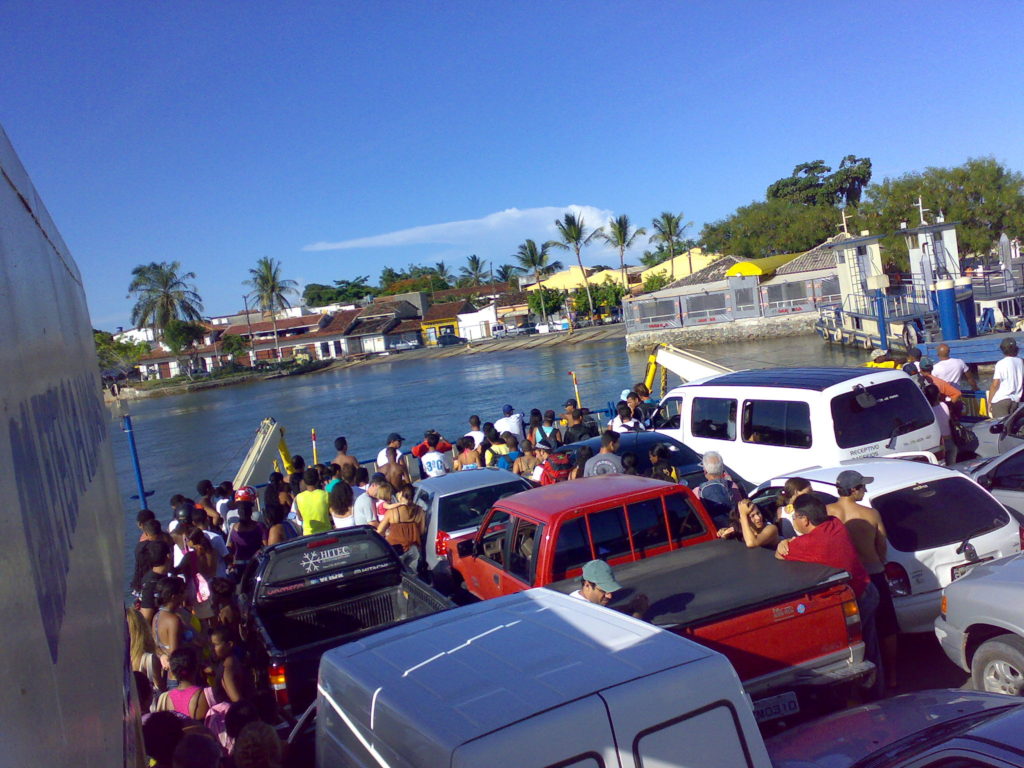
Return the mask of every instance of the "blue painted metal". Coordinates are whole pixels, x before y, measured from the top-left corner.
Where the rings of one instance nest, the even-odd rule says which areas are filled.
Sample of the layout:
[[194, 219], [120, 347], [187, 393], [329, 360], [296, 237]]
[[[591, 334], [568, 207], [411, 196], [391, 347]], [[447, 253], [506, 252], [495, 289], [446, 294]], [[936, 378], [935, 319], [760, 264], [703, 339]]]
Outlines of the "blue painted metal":
[[878, 329], [880, 339], [878, 347], [884, 351], [888, 351], [888, 328], [887, 317], [886, 296], [882, 290], [876, 290], [874, 299]]
[[948, 287], [937, 288], [936, 293], [941, 331], [943, 340], [947, 341], [960, 339], [957, 312], [955, 290], [950, 280]]
[[142, 476], [132, 424], [131, 416], [127, 413], [122, 416], [122, 427], [128, 439], [130, 456], [138, 490], [138, 495], [131, 498], [138, 498], [140, 502], [140, 508], [146, 507], [146, 500], [147, 496], [152, 495], [153, 491], [146, 492]]

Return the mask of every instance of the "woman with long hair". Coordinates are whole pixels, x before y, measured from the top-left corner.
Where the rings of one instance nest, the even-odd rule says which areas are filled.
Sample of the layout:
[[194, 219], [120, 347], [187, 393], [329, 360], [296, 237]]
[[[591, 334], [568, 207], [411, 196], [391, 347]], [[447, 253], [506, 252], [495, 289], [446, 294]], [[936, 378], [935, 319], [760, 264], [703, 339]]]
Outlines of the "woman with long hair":
[[351, 486], [344, 482], [339, 482], [334, 485], [329, 494], [328, 506], [334, 528], [339, 529], [354, 526], [354, 496]]
[[132, 607], [126, 610], [127, 623], [129, 632], [129, 648], [132, 671], [144, 674], [153, 688], [163, 688], [163, 674], [161, 665], [157, 656], [153, 634], [141, 613]]

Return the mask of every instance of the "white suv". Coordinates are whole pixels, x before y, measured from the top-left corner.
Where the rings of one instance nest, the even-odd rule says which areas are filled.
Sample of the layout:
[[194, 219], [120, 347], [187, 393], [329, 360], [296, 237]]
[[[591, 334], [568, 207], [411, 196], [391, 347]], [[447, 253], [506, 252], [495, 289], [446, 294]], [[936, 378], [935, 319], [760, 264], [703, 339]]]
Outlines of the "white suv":
[[1019, 514], [1008, 510], [976, 482], [960, 473], [940, 466], [898, 459], [876, 459], [846, 462], [839, 466], [801, 470], [771, 479], [757, 487], [750, 495], [759, 506], [774, 513], [774, 498], [788, 478], [799, 477], [809, 481], [815, 494], [828, 503], [836, 500], [835, 480], [841, 471], [852, 468], [874, 480], [868, 486], [864, 503], [878, 510], [886, 528], [889, 546], [886, 572], [901, 630], [905, 632], [930, 632], [939, 613], [942, 589], [976, 564], [1020, 553], [1024, 529]]

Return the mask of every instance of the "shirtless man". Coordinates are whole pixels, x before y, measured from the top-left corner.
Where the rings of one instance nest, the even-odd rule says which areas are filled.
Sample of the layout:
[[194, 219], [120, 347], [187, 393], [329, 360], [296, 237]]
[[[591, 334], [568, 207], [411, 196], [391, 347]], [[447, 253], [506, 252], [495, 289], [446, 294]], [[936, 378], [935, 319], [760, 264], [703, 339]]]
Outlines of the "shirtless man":
[[351, 465], [355, 471], [359, 466], [358, 460], [354, 457], [347, 454], [348, 445], [347, 440], [344, 436], [340, 436], [334, 440], [335, 449], [337, 453], [332, 462], [340, 466]]
[[828, 513], [843, 522], [853, 542], [860, 560], [879, 592], [880, 599], [875, 618], [881, 649], [885, 677], [890, 688], [895, 686], [895, 668], [899, 627], [885, 573], [887, 542], [885, 527], [880, 515], [876, 510], [860, 503], [866, 495], [866, 485], [873, 482], [873, 478], [864, 476], [855, 470], [844, 470], [837, 476], [836, 487], [840, 499], [827, 506]]
[[210, 480], [201, 480], [197, 485], [197, 491], [199, 497], [196, 503], [198, 507], [202, 508], [206, 513], [210, 519], [213, 528], [221, 528], [223, 521], [221, 515], [216, 509], [214, 500], [215, 488]]
[[387, 462], [379, 467], [379, 471], [384, 474], [389, 484], [395, 489], [399, 489], [411, 484], [411, 481], [406, 464], [399, 459], [398, 449], [394, 447], [387, 447], [386, 453]]

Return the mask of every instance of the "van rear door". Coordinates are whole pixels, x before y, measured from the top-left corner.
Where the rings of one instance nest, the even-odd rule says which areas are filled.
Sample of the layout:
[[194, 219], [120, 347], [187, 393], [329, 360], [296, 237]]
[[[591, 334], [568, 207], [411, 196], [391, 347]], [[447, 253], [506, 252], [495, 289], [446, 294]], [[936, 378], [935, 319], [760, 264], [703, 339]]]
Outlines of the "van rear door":
[[[601, 692], [612, 722], [622, 768], [656, 765], [686, 766], [690, 768], [729, 768], [771, 766], [748, 702], [737, 695], [739, 685], [695, 685], [695, 673], [704, 681], [735, 680], [735, 674], [726, 658], [716, 655], [701, 661], [699, 671], [686, 664], [606, 689]], [[719, 666], [717, 670], [709, 669], [713, 664]]]
[[476, 768], [487, 765], [513, 765], [523, 768], [549, 768], [553, 766], [588, 768], [602, 768], [620, 765], [615, 742], [604, 704], [598, 695], [591, 695], [525, 719], [459, 746], [453, 753], [452, 768]]

